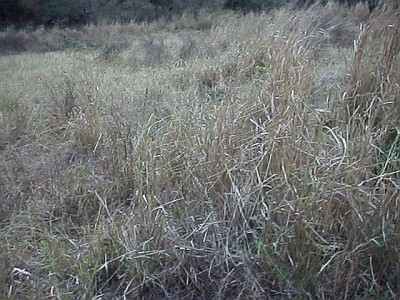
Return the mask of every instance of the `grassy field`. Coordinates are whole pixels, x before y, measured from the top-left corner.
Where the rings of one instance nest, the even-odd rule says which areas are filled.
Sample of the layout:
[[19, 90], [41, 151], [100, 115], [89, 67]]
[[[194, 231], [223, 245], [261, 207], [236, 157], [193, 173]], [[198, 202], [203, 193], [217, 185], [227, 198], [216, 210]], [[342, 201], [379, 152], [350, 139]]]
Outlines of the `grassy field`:
[[400, 210], [399, 206], [400, 110], [400, 15], [385, 7], [369, 16], [367, 7], [360, 5], [352, 9], [330, 4], [324, 8], [317, 5], [305, 10], [282, 9], [265, 14], [240, 15], [227, 13], [184, 15], [169, 22], [91, 25], [80, 29], [42, 29], [15, 32], [11, 29], [0, 34], [0, 160], [0, 299], [398, 299], [400, 292]]

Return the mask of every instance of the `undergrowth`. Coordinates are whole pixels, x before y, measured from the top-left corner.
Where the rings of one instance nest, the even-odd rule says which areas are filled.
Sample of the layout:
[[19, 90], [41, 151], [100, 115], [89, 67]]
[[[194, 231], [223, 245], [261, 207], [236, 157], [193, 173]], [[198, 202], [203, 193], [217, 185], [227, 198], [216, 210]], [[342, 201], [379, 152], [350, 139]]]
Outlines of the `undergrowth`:
[[[315, 5], [303, 10], [285, 8], [265, 14], [224, 14], [203, 17], [196, 26], [187, 15], [170, 23], [163, 23], [89, 26], [75, 33], [80, 46], [57, 52], [20, 54], [0, 57], [2, 83], [0, 98], [0, 285], [1, 297], [9, 299], [294, 299], [396, 299], [400, 293], [399, 234], [399, 166], [400, 24], [399, 14], [385, 6], [370, 16], [363, 4], [351, 9], [331, 3], [324, 7]], [[61, 38], [72, 33], [54, 29], [52, 33]], [[36, 31], [44, 40], [49, 33]]]

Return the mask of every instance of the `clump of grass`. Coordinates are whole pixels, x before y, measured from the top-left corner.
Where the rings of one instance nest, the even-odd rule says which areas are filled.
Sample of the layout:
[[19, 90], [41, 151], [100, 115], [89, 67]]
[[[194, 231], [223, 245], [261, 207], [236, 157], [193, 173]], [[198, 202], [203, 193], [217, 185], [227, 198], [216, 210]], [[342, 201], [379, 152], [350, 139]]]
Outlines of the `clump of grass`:
[[181, 60], [185, 60], [192, 57], [196, 54], [197, 47], [197, 43], [198, 43], [194, 38], [188, 35], [183, 40], [183, 44], [179, 52], [179, 57]]
[[389, 7], [383, 7], [382, 11], [378, 12], [365, 26], [356, 44], [354, 63], [351, 75], [346, 109], [349, 122], [355, 125], [357, 132], [373, 131], [372, 142], [376, 147], [377, 155], [376, 162], [378, 166], [380, 176], [387, 174], [396, 174], [397, 154], [397, 129], [399, 125], [398, 108], [398, 67], [399, 63], [398, 54], [400, 47], [400, 39], [398, 38], [400, 30], [400, 24], [396, 14], [388, 15], [388, 12], [393, 10]]
[[101, 50], [100, 57], [102, 58], [106, 61], [111, 62], [116, 59], [117, 59], [119, 50], [117, 45], [113, 43], [109, 43], [109, 44], [104, 45]]
[[[349, 113], [351, 116], [355, 112], [359, 115], [367, 115], [372, 118], [369, 122], [371, 124], [383, 122], [388, 123], [390, 116], [387, 117], [389, 111], [397, 112], [397, 104], [391, 97], [397, 93], [393, 93], [397, 82], [390, 79], [398, 77], [397, 71], [394, 67], [398, 62], [399, 41], [398, 37], [399, 29], [399, 22], [395, 14], [390, 18], [386, 18], [382, 26], [383, 18], [387, 15], [382, 13], [369, 21], [365, 26], [356, 44], [356, 48], [353, 69], [351, 75], [351, 84], [349, 92], [354, 107], [349, 108]], [[393, 109], [387, 109], [385, 103], [392, 103]]]
[[203, 11], [201, 11], [194, 13], [190, 13], [186, 12], [178, 16], [173, 17], [172, 22], [172, 27], [179, 30], [194, 31], [206, 31], [211, 29], [213, 25], [218, 14], [217, 13], [211, 14], [213, 13], [207, 13]]
[[164, 42], [162, 39], [158, 41], [152, 38], [146, 39], [148, 38], [144, 38], [142, 42], [142, 47], [144, 51], [145, 55], [144, 60], [145, 66], [156, 66], [160, 64], [164, 59], [164, 55], [165, 51]]

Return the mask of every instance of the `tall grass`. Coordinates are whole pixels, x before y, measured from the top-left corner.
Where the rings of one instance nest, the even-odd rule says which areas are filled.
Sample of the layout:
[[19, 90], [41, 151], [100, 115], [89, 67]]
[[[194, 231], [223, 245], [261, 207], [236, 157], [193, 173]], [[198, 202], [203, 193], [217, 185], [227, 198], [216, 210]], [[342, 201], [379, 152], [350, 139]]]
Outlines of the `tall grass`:
[[91, 32], [115, 32], [124, 42], [118, 45], [103, 35], [96, 48], [44, 53], [28, 53], [0, 58], [3, 83], [0, 96], [0, 190], [1, 204], [0, 285], [3, 297], [14, 299], [164, 299], [297, 298], [326, 299], [369, 298], [397, 299], [400, 274], [399, 255], [398, 161], [400, 145], [398, 140], [399, 58], [399, 14], [384, 7], [369, 17], [365, 5], [351, 10], [332, 3], [324, 7], [315, 5], [305, 10], [284, 9], [265, 14], [203, 16], [210, 26], [194, 26], [187, 15], [176, 21], [176, 26], [159, 22], [146, 25], [113, 25], [85, 28]]

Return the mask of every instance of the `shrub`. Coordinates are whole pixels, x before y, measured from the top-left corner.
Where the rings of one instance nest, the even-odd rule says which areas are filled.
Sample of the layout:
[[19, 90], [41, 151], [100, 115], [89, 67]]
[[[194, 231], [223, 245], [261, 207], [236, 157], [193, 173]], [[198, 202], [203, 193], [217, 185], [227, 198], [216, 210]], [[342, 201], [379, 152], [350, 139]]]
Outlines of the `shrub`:
[[245, 11], [270, 10], [268, 9], [276, 8], [285, 4], [289, 2], [290, 1], [268, 0], [226, 0], [223, 7], [226, 9], [240, 10]]
[[4, 55], [17, 54], [28, 51], [29, 52], [44, 52], [54, 50], [54, 47], [44, 42], [39, 40], [38, 38], [31, 34], [22, 32], [6, 32], [4, 33], [0, 33], [0, 55]]

